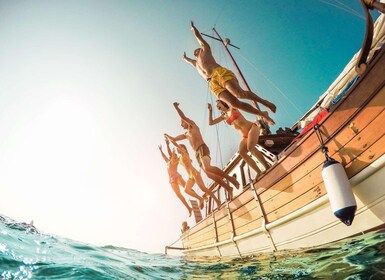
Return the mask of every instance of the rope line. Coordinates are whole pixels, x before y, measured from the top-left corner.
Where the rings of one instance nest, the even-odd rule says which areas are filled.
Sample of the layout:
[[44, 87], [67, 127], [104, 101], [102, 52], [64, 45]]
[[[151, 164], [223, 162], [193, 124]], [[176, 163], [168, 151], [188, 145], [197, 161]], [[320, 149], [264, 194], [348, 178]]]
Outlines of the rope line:
[[302, 113], [300, 109], [296, 106], [294, 102], [292, 102], [288, 96], [281, 90], [268, 78], [256, 67], [256, 65], [249, 61], [241, 52], [237, 52], [240, 56], [242, 58], [250, 65], [254, 68], [253, 69], [257, 71], [262, 77], [264, 79], [274, 88], [292, 105], [294, 109], [295, 109], [300, 113]]
[[366, 20], [364, 16], [359, 13], [352, 8], [341, 2], [337, 0], [334, 1], [339, 4], [340, 4], [340, 6], [326, 1], [327, 0], [319, 0], [319, 2], [329, 5], [334, 7], [345, 11], [355, 16], [364, 20]]
[[224, 10], [227, 5], [228, 1], [225, 1], [219, 13], [218, 14], [218, 15], [215, 21], [214, 22], [214, 28], [215, 26], [219, 20], [222, 15]]

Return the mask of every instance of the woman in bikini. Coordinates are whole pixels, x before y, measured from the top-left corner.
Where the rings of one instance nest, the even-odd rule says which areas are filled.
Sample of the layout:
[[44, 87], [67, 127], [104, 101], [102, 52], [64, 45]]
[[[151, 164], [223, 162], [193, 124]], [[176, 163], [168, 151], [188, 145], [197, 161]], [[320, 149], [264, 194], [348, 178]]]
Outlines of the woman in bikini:
[[[172, 143], [177, 149], [177, 150], [180, 155], [180, 162], [183, 167], [184, 165], [184, 167], [186, 171], [189, 176], [189, 178], [186, 183], [185, 190], [186, 193], [192, 196], [194, 196], [191, 192], [195, 193], [196, 194], [192, 189], [193, 185], [197, 182], [198, 187], [206, 194], [212, 197], [215, 201], [218, 207], [220, 206], [220, 202], [216, 196], [207, 188], [206, 188], [202, 178], [200, 172], [197, 171], [193, 165], [187, 149], [185, 145], [183, 144], [179, 144], [175, 141], [172, 140], [174, 139], [169, 139]], [[202, 198], [200, 206], [202, 210], [203, 206], [204, 198]]]
[[169, 140], [167, 139], [165, 140], [169, 156], [168, 158], [163, 152], [161, 144], [159, 147], [159, 149], [163, 158], [167, 164], [167, 169], [169, 176], [169, 181], [171, 186], [173, 190], [177, 196], [189, 211], [189, 216], [191, 216], [192, 212], [192, 208], [187, 202], [183, 195], [181, 194], [179, 186], [185, 187], [186, 183], [182, 177], [177, 171], [177, 170], [179, 163], [179, 159], [175, 151], [176, 150], [171, 150], [169, 146]]
[[[255, 170], [259, 174], [264, 174], [270, 166], [260, 151], [255, 147], [258, 142], [260, 130], [258, 123], [254, 123], [248, 120], [242, 115], [238, 109], [231, 107], [223, 101], [217, 99], [216, 104], [217, 109], [221, 111], [221, 115], [217, 118], [213, 120], [212, 113], [212, 108], [211, 104], [208, 104], [209, 114], [209, 125], [214, 125], [219, 123], [222, 121], [226, 121], [230, 125], [236, 129], [243, 137], [240, 143], [239, 148], [239, 152], [241, 156], [249, 166]], [[256, 157], [259, 162], [264, 166], [265, 170], [262, 172], [256, 163], [248, 153], [249, 151], [252, 155]]]

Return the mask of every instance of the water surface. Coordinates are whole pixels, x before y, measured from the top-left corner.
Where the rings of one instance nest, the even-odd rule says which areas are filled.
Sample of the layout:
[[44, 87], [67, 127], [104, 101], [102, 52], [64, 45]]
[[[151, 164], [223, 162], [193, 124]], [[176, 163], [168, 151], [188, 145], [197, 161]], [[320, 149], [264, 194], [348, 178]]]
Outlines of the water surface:
[[385, 279], [385, 231], [381, 230], [317, 248], [302, 250], [288, 251], [234, 259], [201, 258], [192, 260], [179, 256], [169, 256], [161, 254], [150, 254], [131, 249], [111, 246], [95, 246], [56, 236], [41, 234], [33, 227], [0, 216], [0, 279], [267, 279], [318, 279], [381, 280]]

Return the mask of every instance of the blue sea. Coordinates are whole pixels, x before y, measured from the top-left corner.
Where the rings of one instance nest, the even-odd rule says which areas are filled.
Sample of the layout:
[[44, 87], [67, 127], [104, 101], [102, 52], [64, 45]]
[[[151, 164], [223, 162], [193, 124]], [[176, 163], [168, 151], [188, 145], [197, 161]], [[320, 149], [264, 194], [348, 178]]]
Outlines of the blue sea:
[[151, 254], [131, 249], [112, 246], [95, 246], [60, 237], [40, 233], [34, 227], [24, 223], [19, 223], [8, 218], [0, 216], [0, 279], [267, 279], [346, 279], [353, 280], [362, 279], [385, 280], [385, 231], [381, 230], [341, 241], [324, 247], [259, 255], [245, 258], [229, 259], [208, 258], [188, 259], [182, 256], [171, 256], [160, 254]]

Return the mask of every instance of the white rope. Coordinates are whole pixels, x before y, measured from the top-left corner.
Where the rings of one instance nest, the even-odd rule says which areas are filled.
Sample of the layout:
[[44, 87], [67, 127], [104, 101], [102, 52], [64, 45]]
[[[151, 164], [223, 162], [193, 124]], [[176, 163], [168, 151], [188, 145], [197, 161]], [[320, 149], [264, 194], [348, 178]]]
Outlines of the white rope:
[[[295, 109], [300, 113], [302, 113], [300, 109], [296, 106], [294, 102], [292, 102], [290, 98], [281, 90], [268, 78], [256, 67], [256, 65], [249, 61], [246, 57], [242, 55], [242, 53], [238, 51], [237, 54], [247, 62], [247, 63], [253, 67], [253, 69], [257, 71], [262, 77], [265, 81], [266, 81], [282, 95], [293, 107]], [[285, 107], [279, 98], [278, 97], [278, 101]]]
[[218, 14], [218, 15], [215, 21], [214, 22], [214, 26], [216, 25], [222, 15], [225, 8], [228, 2], [227, 0], [223, 5], [219, 13]]
[[340, 4], [340, 6], [326, 1], [327, 0], [319, 0], [319, 2], [329, 5], [334, 7], [345, 11], [355, 16], [364, 20], [366, 20], [366, 18], [362, 15], [356, 11], [352, 8], [343, 3], [339, 2], [341, 1], [336, 0], [334, 1], [338, 4]]

